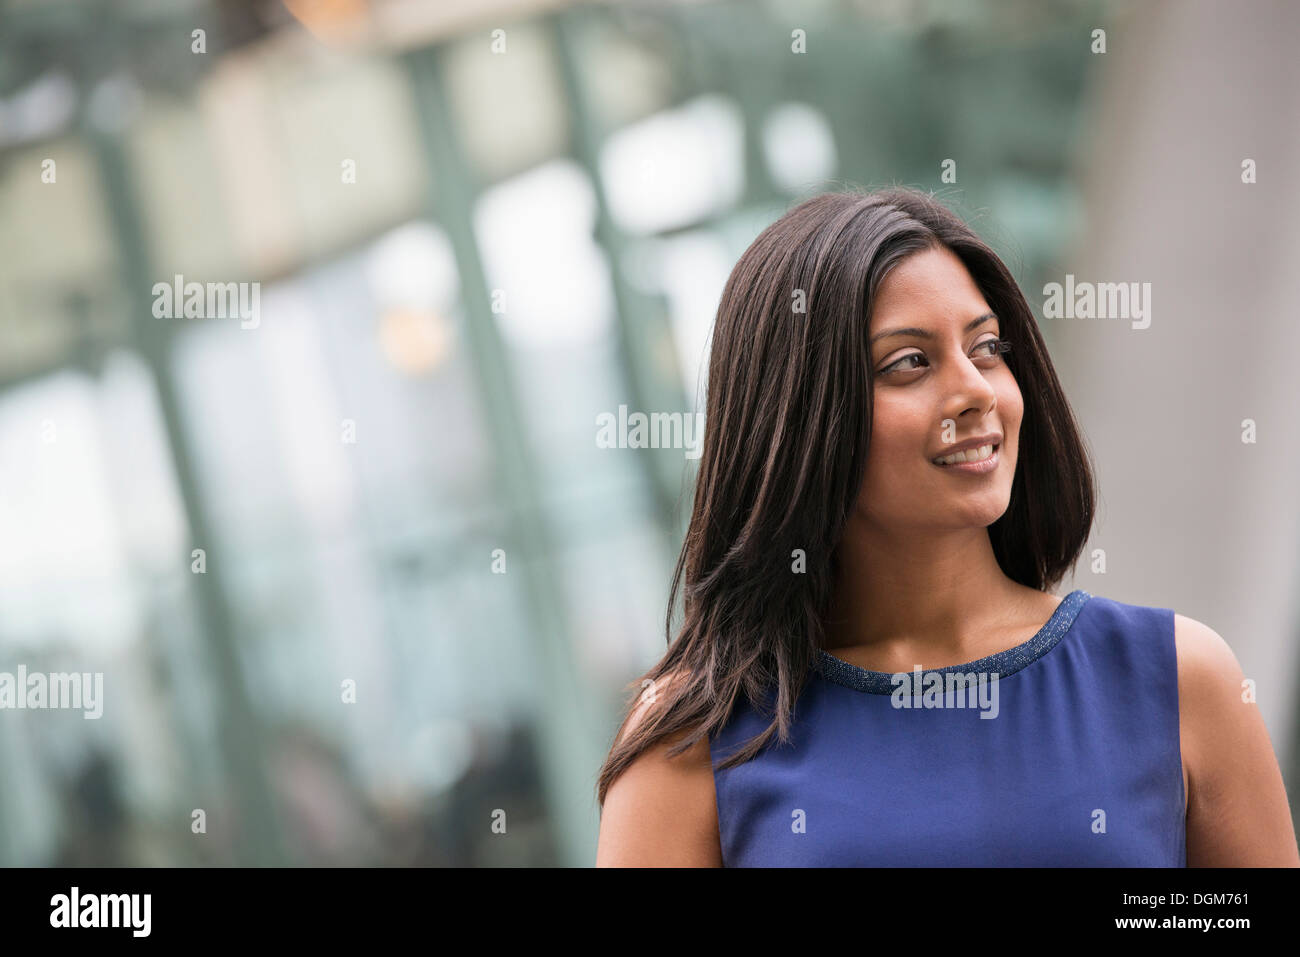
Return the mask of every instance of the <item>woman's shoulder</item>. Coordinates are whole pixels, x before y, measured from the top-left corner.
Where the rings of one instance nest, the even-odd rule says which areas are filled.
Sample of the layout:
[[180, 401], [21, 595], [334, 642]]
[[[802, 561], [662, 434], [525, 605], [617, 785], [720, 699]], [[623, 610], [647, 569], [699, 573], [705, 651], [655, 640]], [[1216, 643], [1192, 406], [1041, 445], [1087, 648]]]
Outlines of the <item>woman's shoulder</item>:
[[1208, 679], [1213, 683], [1222, 684], [1225, 678], [1232, 680], [1235, 688], [1237, 679], [1242, 676], [1241, 667], [1229, 645], [1221, 635], [1208, 625], [1198, 620], [1175, 612], [1173, 616], [1175, 642], [1178, 654], [1180, 675], [1184, 672], [1191, 678]]
[[1290, 812], [1277, 758], [1256, 700], [1254, 682], [1248, 679], [1227, 641], [1209, 625], [1189, 616], [1173, 613], [1179, 691], [1180, 737], [1185, 773], [1188, 864], [1192, 866], [1300, 866]]
[[[718, 866], [722, 862], [709, 738], [705, 735], [681, 753], [671, 753], [693, 733], [685, 730], [662, 739], [639, 753], [610, 786], [602, 809], [596, 866]], [[663, 688], [657, 683], [645, 689], [617, 738], [620, 742], [627, 739], [641, 723], [652, 719], [656, 710], [664, 708], [669, 700], [663, 692], [684, 679], [680, 673], [668, 677]]]
[[1184, 723], [1194, 728], [1209, 727], [1219, 718], [1242, 711], [1242, 704], [1254, 704], [1253, 684], [1246, 680], [1242, 667], [1227, 641], [1210, 626], [1194, 618], [1175, 613], [1173, 617], [1181, 711]]

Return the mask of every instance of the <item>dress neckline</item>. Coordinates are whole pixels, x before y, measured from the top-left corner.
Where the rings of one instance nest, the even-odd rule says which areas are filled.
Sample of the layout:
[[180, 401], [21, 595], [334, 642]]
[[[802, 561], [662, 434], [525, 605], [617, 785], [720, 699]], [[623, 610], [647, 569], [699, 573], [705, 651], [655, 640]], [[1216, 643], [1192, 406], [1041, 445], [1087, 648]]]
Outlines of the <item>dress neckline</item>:
[[[996, 673], [1001, 678], [1019, 671], [1049, 652], [1071, 628], [1080, 610], [1092, 596], [1084, 590], [1076, 589], [1067, 595], [1036, 634], [1026, 642], [1012, 648], [966, 663], [930, 669], [925, 673], [974, 672]], [[812, 667], [828, 681], [868, 693], [892, 695], [896, 688], [893, 673], [873, 671], [859, 667], [818, 649]]]

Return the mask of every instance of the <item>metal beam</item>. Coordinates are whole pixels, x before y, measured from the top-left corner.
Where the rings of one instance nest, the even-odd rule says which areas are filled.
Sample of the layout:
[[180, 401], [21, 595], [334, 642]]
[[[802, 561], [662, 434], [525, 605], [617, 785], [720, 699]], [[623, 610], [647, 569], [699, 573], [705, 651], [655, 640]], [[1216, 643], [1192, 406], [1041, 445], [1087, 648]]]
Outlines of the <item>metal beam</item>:
[[[278, 865], [286, 862], [263, 750], [266, 735], [246, 686], [235, 641], [236, 628], [229, 608], [222, 552], [199, 487], [189, 429], [182, 418], [178, 387], [171, 359], [171, 336], [162, 328], [147, 330], [141, 325], [151, 313], [150, 291], [156, 278], [127, 157], [120, 135], [87, 125], [87, 137], [96, 159], [119, 252], [136, 345], [153, 377], [174, 468], [179, 495], [185, 511], [192, 546], [206, 551], [206, 573], [192, 575], [204, 642], [212, 663], [216, 692], [218, 740], [238, 819], [228, 824], [235, 838], [236, 858], [241, 865]], [[210, 806], [219, 794], [190, 795], [194, 806]], [[189, 564], [189, 551], [175, 559]]]
[[[520, 576], [501, 576], [502, 587], [521, 578], [526, 604], [535, 627], [537, 680], [542, 707], [538, 716], [544, 794], [557, 830], [562, 866], [590, 866], [594, 861], [598, 814], [594, 794], [595, 776], [604, 757], [603, 722], [594, 720], [594, 696], [582, 680], [580, 663], [571, 644], [564, 584], [553, 562], [558, 550], [549, 526], [535, 477], [539, 474], [508, 359], [491, 308], [491, 296], [473, 229], [473, 211], [478, 188], [461, 148], [444, 90], [439, 49], [432, 48], [403, 55], [412, 81], [420, 128], [426, 145], [434, 217], [447, 231], [458, 267], [466, 318], [466, 342], [497, 468], [498, 493], [511, 523], [515, 561], [506, 567]], [[487, 574], [490, 555], [477, 556]]]

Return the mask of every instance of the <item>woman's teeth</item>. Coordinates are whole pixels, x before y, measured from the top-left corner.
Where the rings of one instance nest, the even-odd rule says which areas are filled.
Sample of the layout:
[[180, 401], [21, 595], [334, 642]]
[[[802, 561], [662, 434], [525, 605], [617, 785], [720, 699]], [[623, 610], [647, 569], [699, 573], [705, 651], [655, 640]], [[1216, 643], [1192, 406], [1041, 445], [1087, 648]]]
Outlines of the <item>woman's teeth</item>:
[[952, 455], [934, 459], [934, 464], [945, 465], [967, 462], [977, 462], [989, 458], [992, 454], [995, 445], [985, 445], [980, 447], [959, 452]]

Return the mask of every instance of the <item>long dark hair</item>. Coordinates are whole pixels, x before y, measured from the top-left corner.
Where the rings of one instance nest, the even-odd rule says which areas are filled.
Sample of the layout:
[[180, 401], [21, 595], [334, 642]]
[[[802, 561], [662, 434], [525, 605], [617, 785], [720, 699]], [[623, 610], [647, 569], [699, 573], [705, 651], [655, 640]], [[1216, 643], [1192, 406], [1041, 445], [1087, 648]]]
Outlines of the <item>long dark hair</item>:
[[[1095, 506], [1091, 462], [1027, 301], [1003, 262], [964, 222], [931, 195], [905, 188], [821, 194], [801, 203], [764, 230], [742, 255], [726, 283], [717, 312], [709, 362], [705, 434], [691, 519], [673, 577], [666, 624], [669, 648], [661, 660], [633, 683], [638, 691], [652, 682], [655, 704], [624, 738], [627, 717], [598, 776], [598, 799], [602, 807], [609, 786], [638, 755], [659, 742], [680, 737], [668, 754], [676, 756], [723, 727], [742, 693], [758, 708], [775, 686], [773, 723], [718, 765], [722, 769], [748, 761], [776, 735], [786, 742], [794, 706], [822, 640], [836, 569], [835, 550], [861, 487], [870, 441], [873, 384], [868, 347], [868, 319], [877, 291], [888, 272], [906, 257], [935, 246], [948, 247], [966, 267], [1014, 348], [1005, 356], [1024, 399], [1018, 458], [1008, 508], [988, 529], [995, 557], [1008, 578], [1037, 590], [1050, 590], [1073, 565], [1088, 538]], [[685, 615], [677, 641], [672, 640], [673, 610], [680, 590]], [[803, 552], [804, 574], [792, 573], [798, 549]]]

